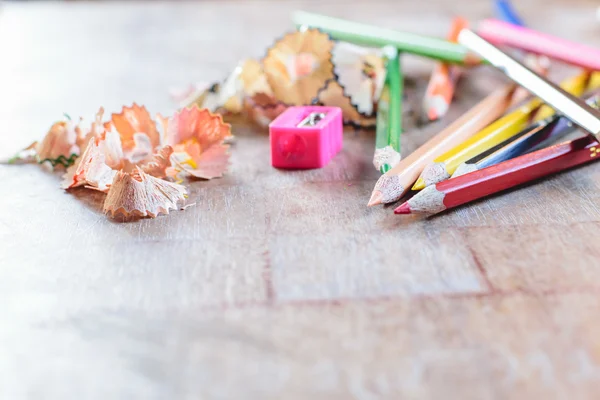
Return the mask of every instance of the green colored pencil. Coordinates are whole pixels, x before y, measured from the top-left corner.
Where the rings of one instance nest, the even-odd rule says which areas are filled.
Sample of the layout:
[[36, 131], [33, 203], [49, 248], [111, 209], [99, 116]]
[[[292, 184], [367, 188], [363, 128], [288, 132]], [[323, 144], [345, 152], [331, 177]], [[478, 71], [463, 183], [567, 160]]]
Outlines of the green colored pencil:
[[449, 63], [471, 65], [480, 64], [482, 59], [460, 44], [450, 42], [444, 39], [397, 31], [379, 27], [316, 14], [299, 11], [293, 14], [293, 22], [299, 27], [304, 26], [318, 29], [330, 35], [333, 39], [340, 40], [373, 47], [382, 47], [388, 45], [396, 47], [399, 51], [419, 55]]
[[394, 47], [386, 46], [385, 51], [387, 60], [386, 65], [386, 75], [385, 84], [380, 97], [378, 104], [376, 132], [376, 147], [374, 155], [373, 163], [382, 174], [387, 172], [397, 164], [401, 158], [402, 109], [403, 85], [403, 80], [398, 52]]
[[387, 76], [378, 103], [376, 121], [376, 137], [375, 150], [373, 160], [373, 164], [376, 169], [380, 170], [382, 174], [386, 172], [384, 166], [389, 165], [384, 158], [389, 144], [389, 112], [390, 90], [388, 77]]

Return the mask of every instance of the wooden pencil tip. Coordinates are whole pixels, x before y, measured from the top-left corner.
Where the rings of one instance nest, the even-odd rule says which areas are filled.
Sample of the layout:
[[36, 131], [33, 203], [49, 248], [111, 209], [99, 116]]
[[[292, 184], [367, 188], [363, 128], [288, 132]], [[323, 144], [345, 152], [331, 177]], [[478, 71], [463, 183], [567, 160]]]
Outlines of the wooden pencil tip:
[[414, 185], [413, 184], [412, 190], [415, 191], [421, 190], [425, 188], [426, 186], [424, 179], [421, 177], [420, 176]]
[[408, 202], [405, 202], [396, 208], [394, 211], [395, 214], [411, 214], [411, 210], [410, 206]]
[[377, 205], [382, 204], [383, 194], [381, 191], [377, 191], [377, 190], [373, 192], [369, 201], [367, 205], [369, 207]]

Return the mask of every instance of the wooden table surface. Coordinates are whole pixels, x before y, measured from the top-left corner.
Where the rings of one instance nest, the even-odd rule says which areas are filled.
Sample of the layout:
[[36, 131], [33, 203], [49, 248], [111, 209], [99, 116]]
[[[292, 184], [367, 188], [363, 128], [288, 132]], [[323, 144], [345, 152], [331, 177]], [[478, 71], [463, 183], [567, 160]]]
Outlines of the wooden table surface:
[[[82, 190], [66, 193], [58, 187], [59, 177], [36, 166], [0, 166], [0, 398], [5, 399], [436, 399], [597, 398], [600, 387], [600, 249], [600, 165], [590, 165], [428, 220], [393, 216], [391, 208], [365, 208], [377, 174], [370, 163], [374, 132], [347, 131], [344, 151], [325, 169], [301, 172], [278, 171], [270, 167], [266, 133], [236, 124], [231, 171], [224, 179], [190, 184], [191, 198], [198, 205], [165, 217], [122, 223], [109, 219], [101, 213], [102, 194]], [[40, 137], [63, 114], [91, 116], [100, 105], [112, 112], [134, 100], [164, 114], [175, 110], [167, 89], [195, 81], [220, 79], [243, 57], [260, 57], [273, 40], [291, 28], [290, 11], [304, 9], [443, 37], [454, 12], [475, 21], [492, 14], [490, 1], [339, 1], [236, 1], [122, 3], [4, 3], [0, 12], [0, 149], [5, 155]], [[531, 27], [600, 46], [600, 25], [595, 18], [596, 0], [537, 0], [516, 3]], [[457, 100], [448, 119], [420, 128], [408, 120], [404, 151], [408, 153], [505, 80], [496, 73], [484, 68], [469, 73], [461, 84]], [[405, 57], [408, 83], [414, 99], [420, 99], [432, 62]], [[555, 76], [569, 72], [559, 68]]]

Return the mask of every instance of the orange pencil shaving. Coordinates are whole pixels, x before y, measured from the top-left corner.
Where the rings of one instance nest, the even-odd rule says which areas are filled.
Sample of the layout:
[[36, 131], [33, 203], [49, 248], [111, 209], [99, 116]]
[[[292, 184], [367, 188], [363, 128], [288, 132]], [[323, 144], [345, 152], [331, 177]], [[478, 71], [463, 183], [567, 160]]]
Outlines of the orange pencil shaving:
[[[427, 117], [431, 122], [440, 118], [447, 112], [453, 98], [456, 84], [460, 76], [460, 68], [456, 66], [439, 62], [433, 70], [425, 95], [423, 102], [423, 109]], [[464, 19], [460, 17], [456, 17], [453, 21], [450, 31], [447, 37], [448, 41], [456, 43], [460, 31], [468, 26], [468, 22]]]

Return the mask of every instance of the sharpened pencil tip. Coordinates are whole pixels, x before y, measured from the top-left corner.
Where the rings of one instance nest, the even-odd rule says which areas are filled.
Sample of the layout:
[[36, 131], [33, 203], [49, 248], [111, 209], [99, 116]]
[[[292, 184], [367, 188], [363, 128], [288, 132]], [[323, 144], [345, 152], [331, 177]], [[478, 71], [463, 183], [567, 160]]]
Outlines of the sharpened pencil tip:
[[396, 208], [394, 211], [395, 214], [411, 214], [411, 210], [410, 206], [408, 202], [405, 202]]
[[416, 191], [424, 189], [426, 186], [424, 179], [420, 177], [416, 182], [411, 189], [411, 190]]
[[374, 191], [372, 194], [370, 199], [367, 205], [369, 207], [377, 205], [382, 204], [383, 194], [382, 192], [378, 191]]

